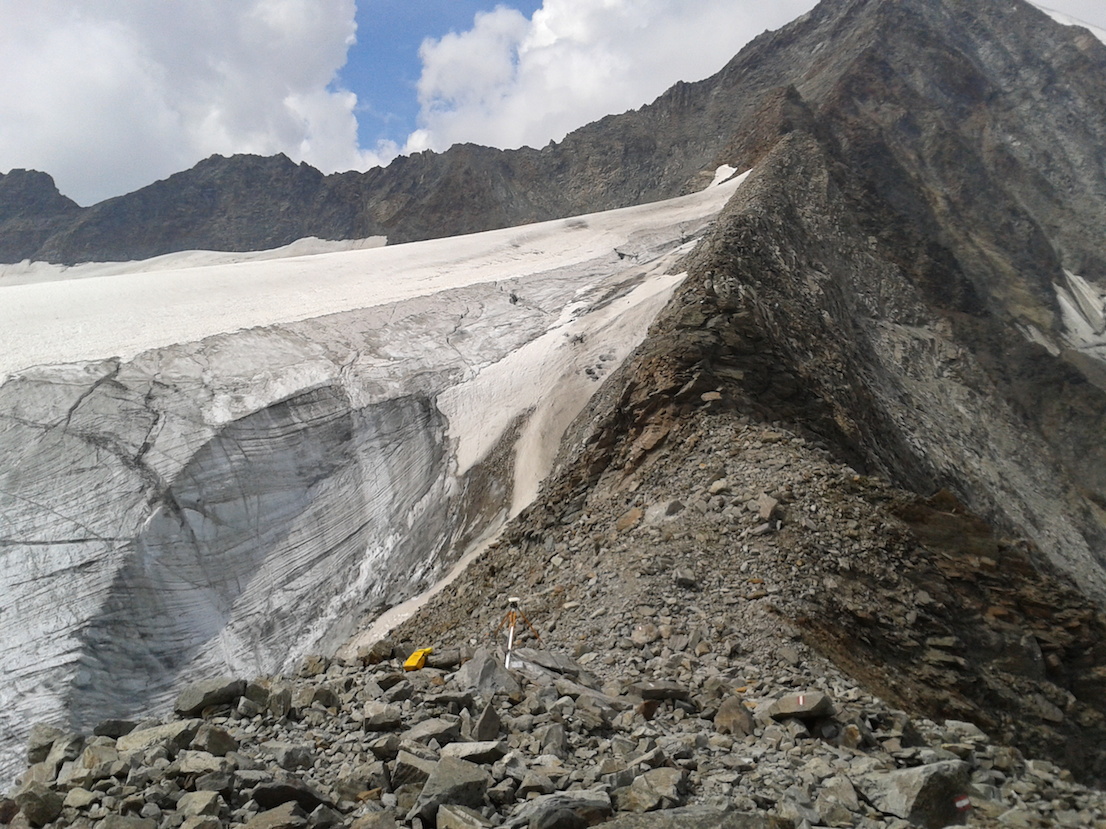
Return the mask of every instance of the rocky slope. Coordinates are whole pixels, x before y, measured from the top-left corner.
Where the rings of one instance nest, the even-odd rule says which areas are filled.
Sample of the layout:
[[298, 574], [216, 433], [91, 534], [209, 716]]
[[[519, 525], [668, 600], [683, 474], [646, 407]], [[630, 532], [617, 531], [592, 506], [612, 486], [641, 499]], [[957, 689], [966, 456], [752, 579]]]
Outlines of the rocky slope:
[[[28, 746], [29, 771], [1, 810], [14, 826], [219, 827], [550, 827], [785, 829], [804, 825], [844, 827], [1106, 827], [1106, 795], [1073, 778], [1102, 779], [1103, 695], [1076, 699], [1055, 684], [1053, 636], [1063, 629], [1075, 640], [1100, 642], [1106, 618], [1056, 577], [1035, 571], [1014, 539], [1000, 539], [945, 493], [928, 501], [843, 466], [815, 441], [736, 413], [724, 397], [708, 391], [638, 463], [611, 467], [584, 492], [570, 471], [467, 572], [398, 632], [343, 660], [308, 657], [293, 674], [250, 679], [213, 678], [182, 691], [173, 718], [103, 722], [89, 735], [36, 726]], [[518, 593], [541, 641], [524, 628], [514, 671], [504, 670], [498, 626], [506, 593]], [[405, 673], [399, 665], [415, 647], [434, 646], [425, 669]], [[984, 621], [971, 617], [983, 594], [992, 603]], [[980, 685], [1006, 691], [1003, 696], [972, 697]], [[829, 629], [811, 625], [814, 619], [836, 619]]]

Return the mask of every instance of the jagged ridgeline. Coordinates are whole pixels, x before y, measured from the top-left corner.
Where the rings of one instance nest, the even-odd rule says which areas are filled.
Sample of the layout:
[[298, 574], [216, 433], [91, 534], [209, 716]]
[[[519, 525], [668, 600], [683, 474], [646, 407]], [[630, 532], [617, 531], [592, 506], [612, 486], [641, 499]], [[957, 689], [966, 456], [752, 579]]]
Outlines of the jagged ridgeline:
[[[166, 346], [129, 358], [22, 369], [0, 386], [0, 580], [24, 590], [27, 561], [45, 576], [26, 601], [43, 608], [52, 575], [81, 580], [94, 612], [65, 622], [66, 647], [50, 652], [41, 630], [4, 608], [4, 658], [21, 667], [0, 680], [5, 745], [23, 742], [31, 724], [15, 716], [41, 695], [58, 725], [87, 728], [108, 715], [134, 719], [206, 670], [270, 670], [305, 642], [334, 645], [360, 609], [350, 585], [389, 602], [515, 510], [530, 454], [548, 459], [545, 486], [461, 589], [443, 594], [416, 626], [455, 646], [488, 634], [495, 591], [532, 593], [550, 646], [574, 650], [613, 699], [647, 678], [696, 686], [636, 711], [624, 704], [570, 748], [603, 753], [640, 726], [668, 738], [759, 669], [755, 702], [781, 696], [799, 682], [859, 701], [895, 735], [868, 747], [866, 773], [953, 760], [909, 744], [899, 716], [857, 691], [855, 682], [918, 715], [974, 721], [997, 740], [1063, 764], [1090, 783], [1106, 778], [1106, 298], [1106, 46], [1086, 29], [1061, 25], [1022, 0], [828, 0], [789, 26], [756, 39], [713, 78], [675, 87], [649, 106], [591, 124], [540, 150], [500, 151], [466, 145], [398, 160], [385, 169], [328, 176], [284, 158], [216, 157], [137, 192], [83, 209], [59, 194], [47, 175], [16, 170], [0, 178], [0, 261], [130, 260], [189, 249], [246, 250], [284, 245], [307, 235], [336, 240], [385, 235], [393, 245], [701, 194], [723, 166], [752, 171], [725, 205], [643, 224], [581, 267], [528, 271], [504, 286], [456, 288], [447, 317], [429, 297], [395, 311], [349, 312]], [[535, 430], [537, 406], [505, 415], [489, 386], [518, 380], [515, 356], [551, 333], [580, 352], [577, 375], [545, 393], [573, 397], [575, 421]], [[784, 814], [782, 791], [743, 760], [711, 777], [710, 747], [690, 743], [639, 762], [689, 771], [664, 777], [679, 799], [718, 796]], [[963, 723], [922, 729], [997, 803], [1026, 812], [1003, 787], [1026, 769]], [[576, 340], [551, 327], [571, 301], [598, 318], [665, 274], [688, 276], [630, 310], [637, 335], [598, 321]], [[239, 704], [218, 727], [286, 739], [267, 718], [311, 707], [315, 698], [280, 710]], [[800, 657], [771, 662], [792, 630], [845, 671], [822, 684]], [[340, 708], [389, 689], [340, 664], [332, 671]], [[586, 782], [608, 794], [638, 784], [629, 761], [600, 775], [554, 776], [561, 788]], [[550, 717], [557, 700], [523, 690], [495, 704], [511, 717]], [[1031, 807], [1057, 825], [1094, 825], [1096, 806], [1073, 795], [1067, 806]], [[505, 767], [484, 810], [525, 825]], [[479, 454], [450, 428], [504, 421]], [[461, 694], [433, 702], [471, 727], [479, 706]], [[870, 799], [836, 821], [893, 820]], [[611, 637], [577, 617], [615, 609]], [[421, 679], [410, 697], [380, 699], [416, 719]], [[58, 761], [77, 744], [49, 738], [37, 751]], [[396, 755], [385, 745], [373, 782], [396, 774]], [[793, 730], [771, 752], [823, 738]], [[763, 716], [749, 735], [751, 753], [770, 727]], [[1055, 792], [1070, 778], [1042, 765]], [[457, 682], [446, 665], [428, 687]], [[455, 390], [470, 380], [486, 383], [468, 398]], [[530, 747], [512, 718], [513, 749]], [[395, 560], [366, 559], [368, 550], [394, 550]], [[233, 801], [237, 822], [257, 807]], [[564, 232], [595, 230], [573, 219]]]

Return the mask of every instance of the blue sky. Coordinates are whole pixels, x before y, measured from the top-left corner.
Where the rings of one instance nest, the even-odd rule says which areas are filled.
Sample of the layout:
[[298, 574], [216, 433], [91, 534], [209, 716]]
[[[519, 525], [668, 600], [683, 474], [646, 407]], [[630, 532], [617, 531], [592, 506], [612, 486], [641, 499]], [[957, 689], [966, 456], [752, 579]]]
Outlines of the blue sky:
[[[371, 0], [358, 3], [356, 15], [358, 44], [351, 48], [346, 66], [339, 73], [339, 85], [355, 91], [358, 97], [358, 132], [361, 146], [375, 146], [380, 139], [390, 140], [402, 145], [409, 134], [416, 128], [419, 106], [416, 89], [422, 68], [418, 52], [424, 39], [441, 37], [451, 32], [458, 33], [471, 29], [476, 13], [492, 11], [500, 3], [477, 0]], [[510, 4], [528, 18], [543, 4], [539, 0], [515, 1]]]
[[[542, 146], [589, 122], [651, 102], [675, 82], [699, 80], [716, 72], [750, 39], [808, 12], [814, 0], [456, 0], [0, 0], [0, 173], [24, 167], [50, 173], [63, 193], [85, 205], [136, 189], [190, 167], [211, 154], [285, 154], [328, 173], [390, 163], [397, 155], [469, 142], [498, 147]], [[1106, 28], [1104, 0], [1048, 0], [1046, 5]]]

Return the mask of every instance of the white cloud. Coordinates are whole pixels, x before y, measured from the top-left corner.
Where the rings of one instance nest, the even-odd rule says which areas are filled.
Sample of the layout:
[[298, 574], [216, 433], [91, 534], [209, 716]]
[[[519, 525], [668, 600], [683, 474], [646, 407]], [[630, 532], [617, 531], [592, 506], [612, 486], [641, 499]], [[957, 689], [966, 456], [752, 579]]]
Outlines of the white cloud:
[[748, 40], [765, 29], [777, 27], [812, 8], [815, 0], [781, 0], [765, 10], [766, 3], [728, 0], [547, 0], [530, 21], [510, 8], [476, 16], [472, 30], [425, 42], [420, 52], [425, 67], [419, 84], [421, 128], [410, 137], [406, 150], [444, 149], [456, 142], [468, 141], [502, 147], [541, 146], [592, 120], [649, 102], [678, 80], [698, 80], [719, 70]]
[[211, 153], [284, 153], [327, 171], [366, 167], [380, 160], [375, 153], [358, 150], [354, 94], [331, 86], [355, 36], [355, 0], [192, 0], [157, 4], [142, 0], [2, 0], [0, 8], [0, 170], [27, 166], [53, 173], [62, 191], [84, 204], [131, 190], [189, 166]]

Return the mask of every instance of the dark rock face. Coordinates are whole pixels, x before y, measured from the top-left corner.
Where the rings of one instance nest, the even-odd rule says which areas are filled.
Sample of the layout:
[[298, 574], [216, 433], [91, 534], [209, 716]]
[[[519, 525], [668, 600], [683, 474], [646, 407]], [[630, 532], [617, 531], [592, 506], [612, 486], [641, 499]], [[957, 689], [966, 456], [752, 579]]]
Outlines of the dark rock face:
[[[1026, 3], [980, 4], [938, 0], [833, 0], [779, 32], [760, 36], [716, 76], [695, 84], [678, 84], [649, 106], [591, 124], [544, 148], [501, 151], [470, 145], [398, 159], [387, 168], [328, 176], [283, 157], [215, 157], [134, 193], [79, 210], [72, 204], [28, 235], [26, 221], [41, 214], [41, 198], [27, 198], [20, 213], [0, 211], [0, 262], [32, 258], [61, 262], [138, 258], [182, 249], [260, 249], [311, 235], [332, 239], [386, 234], [393, 243], [453, 235], [666, 198], [703, 186], [720, 163], [749, 168], [780, 136], [815, 119], [859, 165], [857, 171], [888, 203], [930, 229], [943, 222], [938, 244], [957, 246], [980, 268], [971, 280], [1000, 290], [1005, 304], [1047, 305], [1048, 282], [1060, 263], [1082, 274], [1103, 275], [1104, 257], [1089, 240], [1104, 217], [1102, 163], [1105, 47], [1086, 32], [1060, 26]], [[924, 250], [943, 302], [975, 307], [978, 295], [941, 292], [939, 249]], [[1002, 236], [968, 234], [976, 214], [988, 216]], [[914, 190], [920, 170], [929, 179], [919, 194]]]

